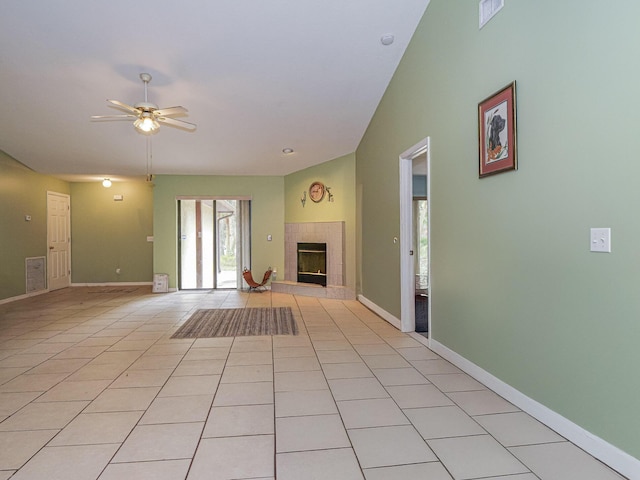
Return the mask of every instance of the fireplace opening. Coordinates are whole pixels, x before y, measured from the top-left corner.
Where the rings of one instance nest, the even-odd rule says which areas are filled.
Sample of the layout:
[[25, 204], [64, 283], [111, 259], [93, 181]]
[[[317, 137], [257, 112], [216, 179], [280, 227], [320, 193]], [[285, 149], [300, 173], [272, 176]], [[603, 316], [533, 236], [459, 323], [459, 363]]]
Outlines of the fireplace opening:
[[303, 283], [311, 283], [320, 285], [326, 287], [327, 283], [326, 276], [326, 243], [297, 243], [297, 281]]

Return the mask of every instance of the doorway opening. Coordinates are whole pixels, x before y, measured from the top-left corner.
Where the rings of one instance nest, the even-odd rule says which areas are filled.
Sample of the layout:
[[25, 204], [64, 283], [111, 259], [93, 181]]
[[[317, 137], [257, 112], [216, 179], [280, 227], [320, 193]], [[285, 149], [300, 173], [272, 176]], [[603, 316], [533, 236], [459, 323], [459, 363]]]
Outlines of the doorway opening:
[[429, 237], [430, 231], [430, 204], [429, 200], [430, 180], [430, 157], [429, 138], [427, 137], [400, 155], [399, 161], [400, 171], [400, 228], [401, 268], [401, 328], [403, 332], [421, 332], [429, 338], [431, 330], [431, 305], [432, 305]]
[[[414, 173], [413, 214], [413, 233], [415, 285], [415, 331], [424, 334], [428, 333], [428, 308], [429, 265], [428, 206], [428, 201], [426, 195], [426, 175], [424, 175]], [[425, 188], [424, 197], [421, 192], [415, 192], [422, 182]], [[414, 163], [414, 172], [416, 171]]]
[[182, 198], [178, 200], [179, 250], [179, 289], [236, 289], [242, 287], [242, 274], [243, 266], [250, 265], [249, 231], [250, 221], [250, 201], [236, 198]]

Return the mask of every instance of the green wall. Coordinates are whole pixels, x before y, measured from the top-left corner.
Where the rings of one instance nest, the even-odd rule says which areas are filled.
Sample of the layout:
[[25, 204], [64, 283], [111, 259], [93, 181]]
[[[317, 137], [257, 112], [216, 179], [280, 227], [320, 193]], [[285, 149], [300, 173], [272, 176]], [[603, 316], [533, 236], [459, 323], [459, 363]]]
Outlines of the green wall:
[[[114, 182], [110, 188], [103, 187], [100, 182], [71, 183], [72, 251], [72, 280], [74, 284], [94, 283], [129, 282], [152, 282], [153, 244], [147, 241], [147, 236], [153, 235], [153, 185], [143, 182]], [[123, 195], [123, 201], [114, 201], [114, 195]], [[120, 273], [115, 272], [119, 267]]]
[[[69, 183], [33, 171], [0, 150], [0, 300], [26, 294], [25, 257], [47, 256], [47, 191], [70, 194]], [[26, 221], [24, 215], [31, 215], [32, 221]]]
[[[159, 175], [154, 178], [155, 187], [154, 194], [154, 255], [153, 267], [154, 273], [168, 273], [171, 288], [177, 287], [177, 196], [252, 196], [251, 227], [252, 271], [264, 271], [270, 266], [283, 271], [284, 261], [284, 177], [260, 176], [197, 176]], [[267, 241], [267, 235], [272, 235], [272, 241]]]
[[[285, 204], [285, 223], [314, 222], [330, 222], [345, 221], [345, 262], [346, 286], [355, 291], [356, 287], [356, 220], [355, 165], [355, 153], [344, 156], [288, 175], [284, 178]], [[312, 202], [309, 198], [308, 191], [310, 184], [315, 181], [320, 181], [330, 188], [333, 195], [333, 201], [329, 202], [328, 195], [319, 203]], [[303, 192], [307, 192], [307, 197], [304, 207], [302, 204]]]
[[[636, 221], [640, 195], [636, 180], [640, 175], [640, 127], [637, 49], [640, 39], [640, 2], [621, 0], [607, 8], [594, 0], [511, 2], [480, 31], [477, 2], [432, 1], [357, 151], [356, 181], [363, 198], [357, 203], [361, 220], [362, 290], [365, 297], [400, 318], [399, 253], [391, 238], [399, 232], [398, 155], [425, 137], [431, 136], [431, 162], [432, 334], [434, 339], [546, 406], [631, 455], [640, 459], [640, 415], [636, 412], [640, 390], [640, 322], [640, 248], [640, 222]], [[477, 103], [516, 79], [519, 170], [478, 179]], [[589, 227], [612, 227], [613, 254], [589, 253]]]

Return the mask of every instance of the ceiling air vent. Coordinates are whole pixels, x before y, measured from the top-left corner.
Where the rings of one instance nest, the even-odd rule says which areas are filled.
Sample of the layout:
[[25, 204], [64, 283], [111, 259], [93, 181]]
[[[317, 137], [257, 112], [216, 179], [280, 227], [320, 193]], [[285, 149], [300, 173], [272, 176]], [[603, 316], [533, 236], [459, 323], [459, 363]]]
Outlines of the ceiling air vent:
[[504, 0], [480, 0], [479, 5], [479, 28], [482, 28], [504, 5]]

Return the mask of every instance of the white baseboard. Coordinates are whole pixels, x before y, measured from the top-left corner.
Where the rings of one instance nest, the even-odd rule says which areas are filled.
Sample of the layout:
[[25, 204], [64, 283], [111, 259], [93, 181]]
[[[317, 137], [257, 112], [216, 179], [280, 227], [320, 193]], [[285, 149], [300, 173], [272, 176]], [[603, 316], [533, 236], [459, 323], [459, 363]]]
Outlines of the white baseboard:
[[631, 480], [640, 480], [640, 461], [611, 444], [584, 429], [566, 418], [527, 396], [442, 344], [432, 338], [429, 343], [432, 350], [504, 398], [552, 429], [596, 458], [627, 477]]
[[[542, 423], [546, 425], [594, 457], [631, 480], [640, 480], [640, 460], [635, 458], [576, 424], [507, 384], [490, 373], [432, 338], [428, 339], [412, 331], [409, 335], [425, 345], [475, 379]], [[401, 326], [400, 320], [362, 295], [358, 295], [358, 301], [388, 322], [400, 330]]]
[[153, 282], [101, 282], [99, 283], [72, 283], [71, 286], [74, 287], [102, 287], [107, 286], [111, 287], [116, 286], [149, 286], [153, 285]]
[[34, 292], [28, 293], [17, 296], [5, 298], [0, 300], [0, 305], [13, 302], [44, 294], [49, 292], [48, 288], [43, 290], [41, 290]]
[[380, 307], [362, 295], [358, 295], [357, 299], [361, 303], [389, 323], [400, 330], [401, 330], [401, 321], [396, 317]]
[[[88, 287], [111, 286], [140, 286], [153, 285], [153, 282], [106, 282], [104, 283], [71, 283], [70, 286], [73, 287]], [[0, 299], [0, 305], [29, 298], [40, 295], [44, 294], [49, 293], [50, 290], [46, 289], [17, 296]]]

